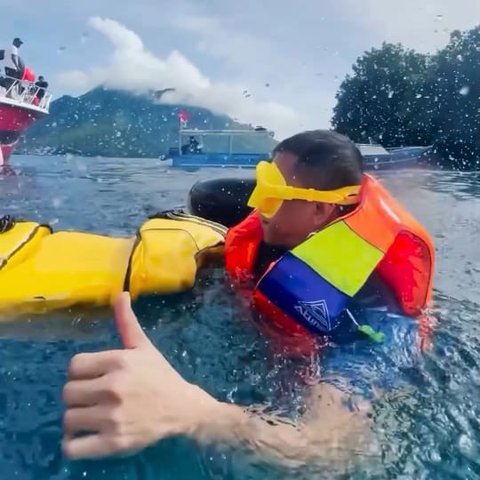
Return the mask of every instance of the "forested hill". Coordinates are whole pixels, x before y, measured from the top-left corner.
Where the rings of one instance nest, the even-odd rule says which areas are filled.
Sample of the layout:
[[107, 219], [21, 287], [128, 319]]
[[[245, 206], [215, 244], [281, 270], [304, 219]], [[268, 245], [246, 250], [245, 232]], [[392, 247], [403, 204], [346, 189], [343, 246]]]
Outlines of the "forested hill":
[[[158, 103], [158, 95], [153, 92], [143, 95], [137, 95], [127, 92], [98, 87], [79, 97], [63, 96], [51, 103], [50, 115], [34, 124], [27, 132], [25, 140], [18, 145], [17, 153], [63, 154], [70, 153], [86, 156], [130, 157], [158, 157], [166, 153], [170, 146], [178, 146], [178, 113], [182, 110], [186, 110], [190, 116], [189, 128], [216, 129], [248, 129], [252, 126], [241, 124], [224, 115], [218, 115], [204, 108], [190, 107]], [[273, 138], [262, 136], [249, 138], [241, 136], [235, 144], [235, 149], [239, 151], [269, 151], [276, 143]], [[224, 144], [218, 144], [220, 149], [225, 148]]]

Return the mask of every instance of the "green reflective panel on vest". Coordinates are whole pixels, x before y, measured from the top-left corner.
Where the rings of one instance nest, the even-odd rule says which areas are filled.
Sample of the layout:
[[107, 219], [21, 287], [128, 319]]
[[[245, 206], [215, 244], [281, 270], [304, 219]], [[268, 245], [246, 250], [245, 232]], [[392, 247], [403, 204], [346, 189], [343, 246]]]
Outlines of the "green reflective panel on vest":
[[383, 257], [384, 253], [366, 241], [349, 228], [345, 222], [340, 221], [313, 235], [297, 247], [292, 250], [293, 254], [307, 264], [321, 276], [330, 283], [344, 293], [352, 297], [359, 291]]

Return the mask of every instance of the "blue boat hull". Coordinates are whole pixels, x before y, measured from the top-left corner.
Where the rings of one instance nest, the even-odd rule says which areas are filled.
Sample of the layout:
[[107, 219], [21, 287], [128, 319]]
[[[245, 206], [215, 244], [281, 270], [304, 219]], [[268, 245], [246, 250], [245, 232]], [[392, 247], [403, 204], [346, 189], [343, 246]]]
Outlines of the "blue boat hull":
[[[236, 153], [231, 155], [218, 153], [189, 153], [185, 154], [172, 156], [172, 167], [192, 170], [202, 168], [254, 168], [261, 161], [269, 158], [269, 154], [256, 153], [250, 154], [246, 153], [242, 154]], [[420, 164], [428, 147], [406, 147], [408, 148], [394, 149], [387, 154], [381, 155], [364, 155], [365, 165], [365, 170], [383, 170], [414, 167]]]
[[269, 159], [269, 154], [232, 154], [232, 155], [216, 153], [200, 153], [196, 154], [185, 154], [172, 157], [172, 166], [176, 168], [206, 168], [211, 167], [218, 168], [227, 167], [254, 168], [260, 161]]

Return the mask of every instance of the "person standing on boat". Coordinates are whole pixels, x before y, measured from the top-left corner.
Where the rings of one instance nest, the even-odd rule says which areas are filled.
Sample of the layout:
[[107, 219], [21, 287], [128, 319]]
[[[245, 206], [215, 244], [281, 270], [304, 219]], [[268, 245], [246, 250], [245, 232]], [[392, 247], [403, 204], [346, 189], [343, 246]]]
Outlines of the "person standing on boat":
[[[248, 203], [256, 209], [246, 219], [228, 231], [224, 252], [226, 269], [238, 292], [247, 292], [263, 322], [287, 344], [298, 342], [303, 352], [309, 345], [316, 351], [334, 344], [332, 355], [340, 371], [358, 372], [353, 381], [361, 382], [361, 367], [384, 371], [387, 377], [399, 374], [378, 366], [376, 341], [385, 346], [385, 354], [390, 357], [400, 350], [416, 349], [415, 333], [400, 334], [395, 329], [399, 318], [411, 321], [408, 328], [416, 332], [418, 316], [428, 307], [432, 293], [434, 250], [430, 235], [391, 196], [376, 179], [363, 173], [362, 157], [357, 147], [343, 135], [319, 130], [301, 133], [283, 141], [275, 148], [273, 162], [261, 162], [257, 167], [257, 183]], [[370, 444], [369, 421], [361, 412], [344, 407], [350, 402], [342, 393], [342, 386], [324, 379], [311, 387], [308, 411], [296, 424], [283, 417], [262, 413], [261, 408], [247, 408], [218, 400], [199, 387], [186, 381], [148, 339], [131, 308], [129, 293], [123, 293], [115, 304], [116, 323], [124, 349], [75, 355], [69, 367], [69, 379], [64, 389], [65, 412], [63, 450], [69, 458], [91, 458], [141, 449], [162, 439], [182, 435], [203, 443], [213, 441], [238, 445], [260, 453], [296, 463], [320, 460], [348, 460]], [[355, 367], [345, 368], [346, 354], [337, 347], [344, 342], [352, 343], [349, 359]], [[376, 330], [367, 322], [374, 320], [361, 310], [377, 311]], [[384, 312], [401, 313], [392, 318]], [[361, 356], [362, 345], [366, 357]]]
[[39, 89], [36, 93], [37, 104], [41, 102], [41, 101], [44, 97], [49, 84], [48, 83], [43, 76], [39, 76], [38, 80], [35, 84], [35, 86]]
[[11, 46], [6, 49], [4, 56], [5, 68], [5, 72], [7, 76], [13, 78], [17, 79], [21, 79], [23, 75], [24, 65], [19, 55], [18, 50], [24, 42], [20, 38], [16, 37], [13, 41]]

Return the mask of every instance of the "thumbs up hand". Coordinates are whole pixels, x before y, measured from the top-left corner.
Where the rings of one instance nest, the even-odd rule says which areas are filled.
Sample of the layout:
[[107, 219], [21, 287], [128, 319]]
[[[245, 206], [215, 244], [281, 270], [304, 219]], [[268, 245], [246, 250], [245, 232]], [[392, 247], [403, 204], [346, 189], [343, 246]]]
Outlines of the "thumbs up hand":
[[167, 437], [184, 434], [195, 435], [205, 417], [212, 415], [219, 403], [201, 389], [185, 381], [154, 346], [143, 331], [131, 307], [128, 292], [120, 296], [115, 305], [115, 318], [124, 349], [93, 353], [78, 354], [72, 359], [69, 369], [69, 379], [64, 388], [63, 397], [65, 404], [63, 449], [66, 456], [73, 459], [99, 457], [116, 453], [126, 453], [136, 451]]

